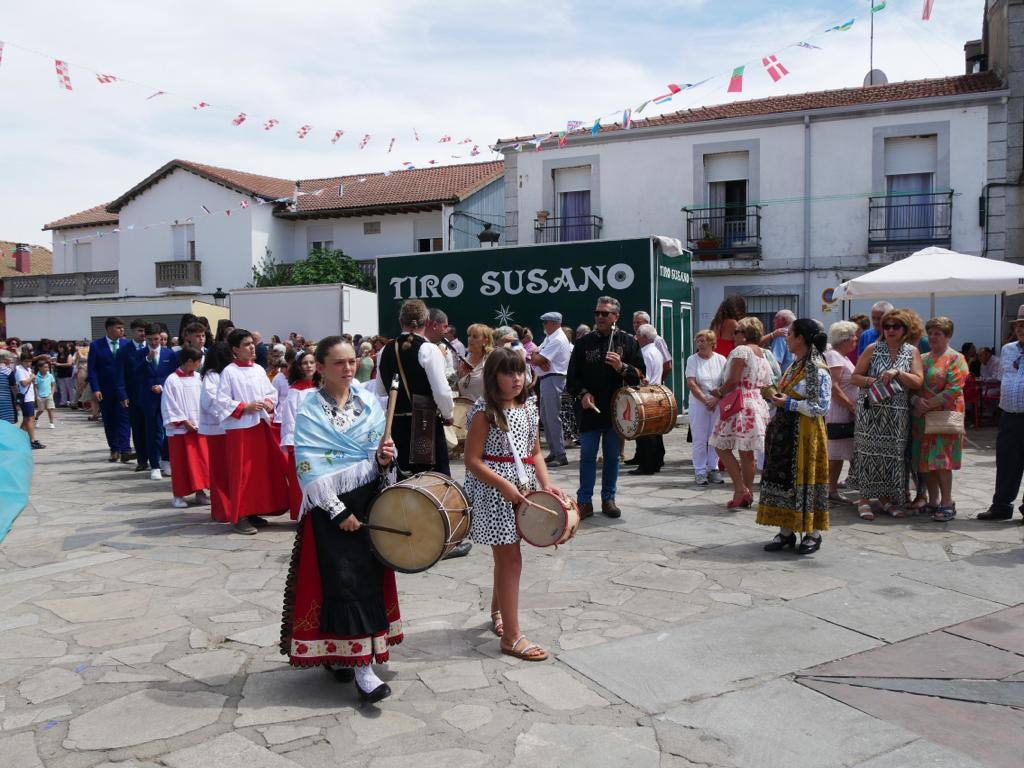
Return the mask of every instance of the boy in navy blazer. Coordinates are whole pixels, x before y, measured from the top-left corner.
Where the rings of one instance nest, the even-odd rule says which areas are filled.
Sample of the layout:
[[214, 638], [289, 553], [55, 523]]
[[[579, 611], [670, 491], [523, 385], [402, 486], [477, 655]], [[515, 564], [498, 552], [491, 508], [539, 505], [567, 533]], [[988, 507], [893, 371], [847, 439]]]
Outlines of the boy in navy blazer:
[[142, 356], [136, 371], [138, 382], [137, 387], [145, 421], [145, 448], [140, 450], [140, 464], [144, 459], [150, 468], [150, 479], [159, 480], [163, 477], [162, 470], [170, 474], [169, 455], [167, 451], [161, 408], [162, 396], [162, 387], [168, 376], [172, 375], [178, 367], [178, 355], [170, 349], [161, 345], [161, 327], [156, 324], [151, 324], [146, 327], [146, 350], [135, 354]]
[[105, 322], [105, 335], [90, 343], [88, 361], [88, 381], [101, 410], [104, 429], [110, 452], [109, 462], [121, 461], [126, 464], [134, 458], [130, 448], [130, 429], [128, 411], [128, 395], [125, 387], [122, 357], [130, 354], [131, 343], [124, 338], [124, 321], [117, 317], [108, 317]]
[[130, 322], [130, 354], [121, 356], [125, 386], [129, 400], [128, 413], [132, 439], [137, 457], [136, 471], [142, 471], [149, 468], [145, 460], [145, 420], [141, 405], [142, 401], [139, 388], [138, 368], [145, 356], [146, 342], [145, 330], [148, 325], [144, 320], [137, 318]]

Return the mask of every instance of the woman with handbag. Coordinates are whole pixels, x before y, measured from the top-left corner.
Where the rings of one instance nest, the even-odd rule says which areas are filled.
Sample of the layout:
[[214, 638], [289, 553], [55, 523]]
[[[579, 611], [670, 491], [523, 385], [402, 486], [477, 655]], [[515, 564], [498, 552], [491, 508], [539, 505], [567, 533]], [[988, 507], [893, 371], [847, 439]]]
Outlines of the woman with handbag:
[[906, 516], [902, 506], [907, 501], [909, 421], [909, 390], [920, 388], [923, 378], [921, 355], [915, 344], [923, 333], [920, 317], [910, 309], [893, 309], [885, 313], [881, 322], [882, 338], [864, 348], [850, 381], [861, 389], [856, 412], [855, 444], [859, 490], [858, 513], [863, 520], [873, 520], [875, 516], [869, 500], [877, 498], [883, 511], [897, 518]]
[[922, 356], [924, 384], [913, 399], [912, 448], [912, 471], [924, 473], [928, 498], [924, 510], [932, 512], [932, 519], [941, 522], [948, 522], [956, 517], [956, 506], [951, 497], [953, 471], [960, 469], [963, 443], [965, 401], [963, 389], [969, 374], [969, 365], [964, 355], [949, 347], [955, 324], [950, 318], [941, 316], [930, 319], [925, 325], [931, 350]]
[[[814, 553], [822, 546], [821, 532], [829, 529], [828, 489], [829, 471], [827, 439], [824, 417], [830, 410], [832, 382], [823, 355], [828, 341], [820, 323], [812, 318], [800, 318], [793, 323], [786, 341], [794, 360], [782, 377], [771, 400], [776, 410], [765, 437], [765, 460], [756, 522], [761, 525], [779, 526], [779, 533], [763, 548], [767, 551], [779, 551], [788, 547], [802, 555]], [[803, 534], [798, 546], [796, 533]]]
[[823, 355], [831, 376], [831, 402], [826, 421], [829, 463], [829, 484], [828, 497], [831, 502], [843, 503], [847, 501], [838, 493], [838, 483], [844, 461], [854, 462], [854, 440], [856, 403], [858, 388], [849, 381], [854, 371], [854, 365], [849, 356], [856, 348], [859, 326], [851, 321], [838, 321], [829, 327], [829, 347]]
[[[764, 449], [765, 432], [769, 418], [769, 407], [759, 390], [772, 384], [772, 372], [759, 343], [764, 334], [762, 322], [755, 316], [740, 319], [734, 336], [735, 346], [728, 356], [724, 383], [710, 392], [718, 401], [719, 416], [708, 443], [715, 448], [733, 483], [734, 498], [726, 504], [726, 508], [751, 507], [753, 503], [753, 483], [756, 470], [755, 453]], [[733, 450], [739, 451], [739, 459], [734, 455]]]

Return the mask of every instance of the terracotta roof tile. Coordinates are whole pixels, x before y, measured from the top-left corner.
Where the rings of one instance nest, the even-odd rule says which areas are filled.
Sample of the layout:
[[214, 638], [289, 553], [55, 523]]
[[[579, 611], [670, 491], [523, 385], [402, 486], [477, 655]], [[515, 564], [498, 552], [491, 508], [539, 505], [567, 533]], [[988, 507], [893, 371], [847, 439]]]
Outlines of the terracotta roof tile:
[[14, 263], [14, 253], [17, 243], [8, 241], [0, 241], [0, 279], [28, 274], [32, 275], [51, 274], [53, 270], [53, 253], [46, 247], [35, 245], [30, 245], [31, 251], [30, 272], [24, 273], [15, 270]]
[[46, 224], [43, 228], [44, 231], [62, 228], [105, 225], [117, 225], [119, 216], [106, 210], [109, 203], [104, 203]]
[[[361, 174], [300, 181], [300, 191], [313, 192], [320, 189], [325, 191], [319, 195], [308, 194], [298, 197], [298, 210], [290, 215], [298, 215], [357, 209], [409, 206], [454, 202], [462, 199], [503, 174], [505, 165], [501, 160], [480, 163], [440, 166], [393, 172], [386, 176], [381, 173]], [[339, 197], [339, 185], [343, 185], [343, 194]]]
[[[994, 73], [984, 72], [970, 75], [892, 83], [888, 84], [786, 95], [687, 109], [643, 120], [634, 120], [630, 130], [684, 124], [822, 109], [971, 94], [998, 90], [1005, 86]], [[620, 123], [602, 125], [601, 134], [623, 130]], [[547, 134], [534, 135], [498, 140], [502, 143], [526, 141]], [[590, 132], [588, 128], [574, 134], [581, 136]]]

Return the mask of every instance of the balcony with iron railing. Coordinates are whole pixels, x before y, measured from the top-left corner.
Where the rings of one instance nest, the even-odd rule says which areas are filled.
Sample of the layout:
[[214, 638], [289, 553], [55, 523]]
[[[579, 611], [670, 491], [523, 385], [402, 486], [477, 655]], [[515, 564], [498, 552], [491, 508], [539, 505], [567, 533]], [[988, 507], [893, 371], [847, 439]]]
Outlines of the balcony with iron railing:
[[758, 258], [761, 253], [761, 205], [725, 205], [723, 206], [683, 208], [687, 218], [687, 239], [688, 247], [696, 258], [706, 259], [733, 258], [737, 257]]
[[7, 298], [31, 298], [117, 294], [119, 290], [119, 274], [117, 270], [106, 271], [63, 273], [44, 275], [16, 276], [4, 279], [4, 292]]
[[573, 242], [600, 239], [603, 225], [602, 216], [592, 215], [551, 218], [538, 218], [534, 220], [535, 244]]
[[193, 260], [155, 262], [155, 284], [158, 289], [179, 290], [201, 288], [202, 284], [202, 262]]
[[910, 252], [929, 246], [951, 247], [951, 231], [953, 191], [926, 193], [903, 193], [869, 197], [869, 208], [868, 245], [871, 252], [888, 251]]

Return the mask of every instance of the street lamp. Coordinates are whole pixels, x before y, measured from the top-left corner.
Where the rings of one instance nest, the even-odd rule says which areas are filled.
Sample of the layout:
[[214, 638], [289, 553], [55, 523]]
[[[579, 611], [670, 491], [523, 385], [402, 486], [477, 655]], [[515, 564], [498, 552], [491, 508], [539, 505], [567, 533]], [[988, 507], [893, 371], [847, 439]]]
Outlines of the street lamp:
[[500, 239], [500, 233], [491, 229], [492, 225], [490, 222], [484, 224], [483, 230], [477, 235], [481, 247], [497, 247]]
[[225, 301], [229, 295], [223, 291], [221, 287], [217, 287], [214, 293], [212, 294], [215, 304], [222, 307], [225, 306]]

